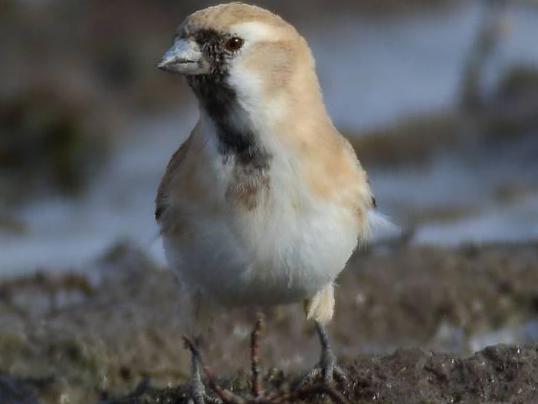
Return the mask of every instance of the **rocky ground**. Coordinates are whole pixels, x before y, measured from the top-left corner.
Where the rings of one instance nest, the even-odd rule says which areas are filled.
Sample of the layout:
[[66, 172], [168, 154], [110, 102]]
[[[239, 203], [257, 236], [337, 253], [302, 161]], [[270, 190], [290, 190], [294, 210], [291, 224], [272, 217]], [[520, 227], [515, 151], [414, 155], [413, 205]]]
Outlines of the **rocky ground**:
[[[289, 386], [289, 377], [282, 372], [274, 371], [266, 376], [266, 390], [262, 398], [268, 403], [294, 402], [301, 403], [324, 403], [328, 402], [343, 403], [353, 402], [410, 403], [452, 403], [501, 402], [530, 403], [538, 399], [537, 383], [538, 347], [534, 345], [524, 347], [500, 345], [493, 347], [489, 347], [467, 358], [415, 349], [401, 349], [388, 356], [371, 356], [361, 355], [345, 368], [350, 382], [340, 384], [330, 390], [316, 384], [300, 388]], [[129, 396], [114, 400], [104, 400], [109, 404], [136, 403], [188, 403], [188, 388], [184, 385], [176, 388], [156, 389], [142, 385]], [[240, 403], [252, 401], [251, 386], [249, 378], [243, 374], [225, 384], [228, 388], [222, 396], [229, 402]]]
[[[455, 250], [429, 247], [380, 247], [355, 256], [339, 281], [336, 319], [330, 329], [336, 350], [349, 375], [349, 383], [338, 387], [344, 398], [356, 402], [400, 402], [403, 395], [407, 402], [530, 402], [538, 398], [538, 347], [535, 343], [538, 313], [538, 244], [515, 245], [467, 246]], [[17, 403], [50, 402], [182, 402], [189, 368], [188, 353], [183, 347], [180, 299], [174, 279], [169, 272], [157, 267], [136, 248], [120, 244], [91, 266], [85, 274], [51, 274], [5, 280], [0, 285], [0, 401]], [[261, 347], [261, 363], [268, 379], [265, 386], [268, 392], [288, 394], [294, 380], [315, 363], [318, 349], [311, 326], [305, 323], [299, 307], [279, 309], [267, 314]], [[241, 394], [248, 390], [249, 342], [252, 319], [248, 313], [225, 313], [215, 321], [214, 329], [207, 335], [204, 353], [207, 364], [222, 384]], [[310, 394], [295, 397], [306, 402], [329, 400], [329, 396]], [[513, 344], [483, 348], [501, 341]]]

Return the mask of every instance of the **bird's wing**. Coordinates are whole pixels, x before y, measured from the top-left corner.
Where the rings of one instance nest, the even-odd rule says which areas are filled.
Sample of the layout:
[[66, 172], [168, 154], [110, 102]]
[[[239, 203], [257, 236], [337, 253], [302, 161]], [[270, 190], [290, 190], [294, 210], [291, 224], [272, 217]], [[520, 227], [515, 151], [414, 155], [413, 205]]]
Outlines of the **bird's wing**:
[[370, 234], [372, 220], [371, 217], [380, 217], [376, 212], [377, 203], [370, 186], [369, 178], [367, 173], [362, 166], [357, 156], [356, 152], [349, 141], [344, 136], [340, 135], [339, 138], [343, 147], [344, 153], [347, 157], [347, 161], [351, 162], [355, 169], [350, 171], [351, 174], [350, 183], [355, 185], [353, 193], [351, 195], [351, 205], [353, 206], [357, 216], [359, 225], [359, 239], [361, 243], [365, 243], [370, 239], [371, 233]]
[[185, 159], [193, 141], [194, 135], [194, 131], [172, 156], [167, 166], [164, 176], [163, 176], [159, 185], [155, 202], [156, 203], [155, 212], [155, 218], [158, 222], [167, 208], [167, 199], [170, 184], [174, 175], [181, 166]]

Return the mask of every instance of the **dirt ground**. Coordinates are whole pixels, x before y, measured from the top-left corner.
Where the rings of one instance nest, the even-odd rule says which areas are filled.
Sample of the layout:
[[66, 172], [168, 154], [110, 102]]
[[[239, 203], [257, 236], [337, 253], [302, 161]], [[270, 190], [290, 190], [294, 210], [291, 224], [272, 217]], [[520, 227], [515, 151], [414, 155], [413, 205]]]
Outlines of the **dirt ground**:
[[[398, 402], [404, 393], [407, 402], [528, 402], [538, 398], [538, 348], [536, 344], [538, 311], [538, 244], [469, 246], [456, 249], [425, 247], [378, 248], [355, 256], [339, 280], [336, 317], [329, 330], [341, 363], [348, 369], [349, 383], [338, 388], [352, 402]], [[50, 274], [4, 280], [0, 285], [0, 401], [17, 403], [94, 402], [129, 397], [119, 402], [181, 402], [189, 372], [189, 356], [182, 343], [181, 309], [178, 288], [171, 274], [149, 261], [139, 249], [129, 245], [118, 245], [83, 274]], [[271, 391], [286, 391], [292, 382], [316, 362], [318, 349], [311, 325], [305, 322], [300, 307], [283, 307], [266, 314], [266, 323], [261, 344], [261, 365], [270, 378], [267, 389]], [[215, 320], [213, 331], [206, 336], [204, 351], [206, 362], [216, 376], [237, 391], [248, 390], [249, 336], [253, 322], [250, 313], [229, 312]], [[129, 396], [144, 379], [151, 386], [139, 391], [139, 399]], [[510, 346], [497, 344], [509, 341]]]
[[[499, 402], [530, 403], [538, 400], [538, 346], [534, 345], [522, 347], [499, 345], [493, 347], [489, 347], [467, 358], [461, 358], [453, 355], [429, 352], [416, 348], [401, 349], [388, 356], [375, 356], [361, 355], [345, 368], [350, 382], [340, 384], [329, 392], [324, 393], [315, 388], [316, 384], [302, 388], [295, 388], [288, 384], [292, 377], [276, 371], [267, 375], [265, 397], [274, 397], [266, 403], [294, 402], [299, 403], [345, 403], [349, 402], [358, 403], [370, 402], [391, 403], [484, 403]], [[188, 388], [184, 385], [179, 387], [164, 389], [140, 388], [132, 394], [117, 400], [104, 401], [109, 404], [138, 403], [188, 403]], [[238, 398], [236, 402], [251, 397], [249, 377], [243, 374], [224, 384]]]

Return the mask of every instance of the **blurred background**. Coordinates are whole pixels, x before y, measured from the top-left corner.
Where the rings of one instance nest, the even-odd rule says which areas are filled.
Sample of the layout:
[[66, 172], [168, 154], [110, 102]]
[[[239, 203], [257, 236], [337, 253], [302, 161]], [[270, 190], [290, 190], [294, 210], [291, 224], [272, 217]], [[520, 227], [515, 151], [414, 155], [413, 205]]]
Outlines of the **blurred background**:
[[[351, 140], [369, 176], [381, 210], [403, 229], [408, 247], [439, 246], [455, 250], [494, 242], [515, 247], [490, 262], [497, 263], [523, 253], [521, 268], [537, 272], [528, 254], [517, 249], [538, 239], [538, 3], [533, 0], [409, 0], [309, 1], [259, 0], [258, 4], [281, 14], [301, 31], [312, 46], [325, 99], [336, 126]], [[172, 0], [97, 0], [82, 2], [59, 0], [0, 0], [0, 279], [7, 281], [22, 276], [39, 276], [31, 282], [58, 289], [58, 284], [41, 281], [51, 274], [70, 274], [66, 286], [90, 296], [93, 284], [75, 274], [93, 277], [96, 266], [111, 271], [101, 258], [115, 260], [134, 245], [145, 255], [140, 265], [164, 266], [163, 256], [153, 215], [155, 190], [168, 160], [198, 119], [194, 98], [182, 79], [156, 71], [155, 65], [170, 44], [176, 27], [187, 14], [213, 2]], [[533, 307], [527, 339], [538, 335], [536, 277], [524, 278], [531, 291], [526, 309]], [[413, 252], [411, 257], [377, 262], [371, 267], [412, 266], [425, 254]], [[429, 335], [455, 337], [459, 333], [437, 319]], [[432, 272], [449, 260], [432, 253], [428, 264]], [[0, 317], [0, 324], [10, 328], [16, 311], [11, 307], [9, 316]], [[430, 275], [425, 274], [407, 281], [415, 286]], [[492, 342], [505, 341], [506, 334], [489, 335]], [[360, 292], [349, 299], [359, 305], [365, 302]], [[372, 344], [363, 351], [387, 351]], [[8, 295], [6, 286], [0, 289], [2, 300]], [[507, 342], [517, 339], [511, 332]], [[470, 350], [485, 345], [483, 340]]]
[[[412, 231], [412, 243], [454, 244], [500, 240], [528, 240], [538, 237], [538, 28], [538, 7], [534, 1], [365, 1], [341, 1], [328, 8], [325, 2], [260, 1], [261, 5], [277, 11], [298, 26], [312, 46], [328, 108], [337, 127], [353, 141], [369, 175], [381, 209], [403, 228]], [[0, 274], [79, 267], [120, 239], [133, 240], [161, 256], [153, 214], [153, 197], [167, 160], [189, 132], [198, 117], [193, 97], [180, 78], [159, 73], [154, 66], [169, 44], [176, 26], [187, 13], [210, 3], [178, 0], [65, 2], [52, 0], [4, 0], [0, 7], [0, 161]]]

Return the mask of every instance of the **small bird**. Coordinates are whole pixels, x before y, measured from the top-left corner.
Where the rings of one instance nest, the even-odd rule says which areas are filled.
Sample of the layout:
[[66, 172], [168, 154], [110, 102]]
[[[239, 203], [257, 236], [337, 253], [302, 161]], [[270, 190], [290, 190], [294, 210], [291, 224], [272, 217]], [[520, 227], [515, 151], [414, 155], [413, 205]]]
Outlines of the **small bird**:
[[[205, 8], [189, 15], [177, 30], [172, 47], [165, 53], [158, 67], [165, 71], [185, 76], [199, 103], [199, 119], [191, 134], [171, 158], [157, 192], [156, 213], [168, 262], [178, 276], [188, 300], [194, 333], [200, 332], [200, 324], [216, 310], [234, 307], [262, 307], [303, 302], [307, 320], [314, 321], [322, 346], [321, 359], [315, 370], [328, 383], [341, 374], [328, 343], [325, 327], [334, 314], [334, 282], [358, 244], [369, 237], [369, 214], [375, 205], [366, 174], [349, 143], [335, 128], [325, 108], [312, 54], [306, 41], [294, 27], [275, 14], [260, 7], [235, 2]], [[193, 354], [192, 394], [195, 402], [202, 403], [205, 396], [198, 360]]]

